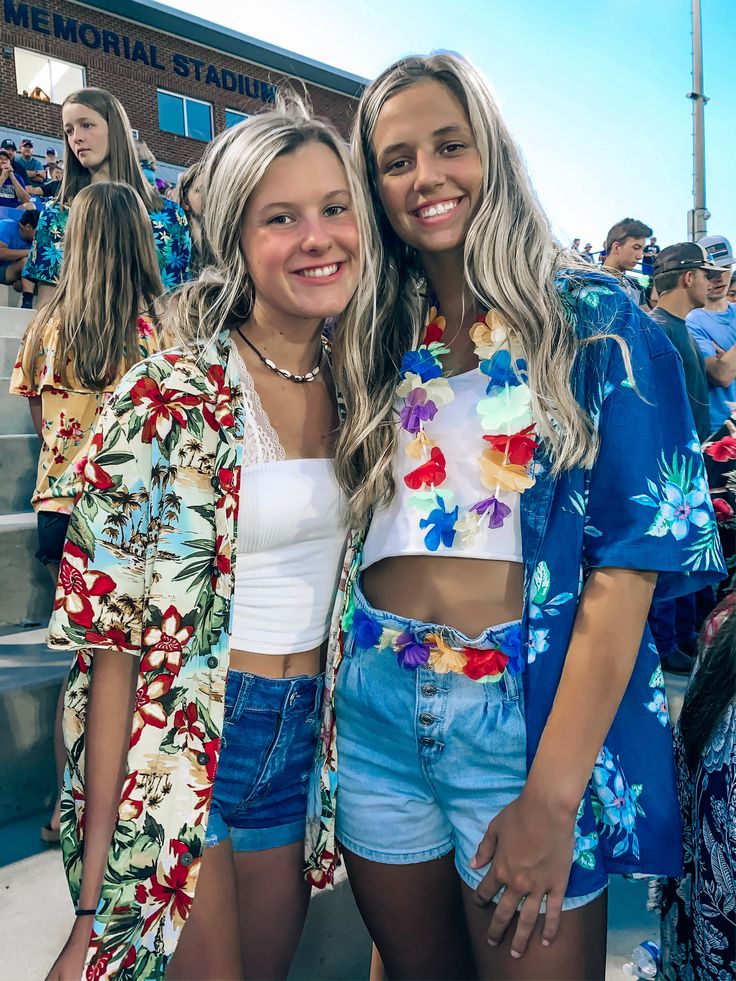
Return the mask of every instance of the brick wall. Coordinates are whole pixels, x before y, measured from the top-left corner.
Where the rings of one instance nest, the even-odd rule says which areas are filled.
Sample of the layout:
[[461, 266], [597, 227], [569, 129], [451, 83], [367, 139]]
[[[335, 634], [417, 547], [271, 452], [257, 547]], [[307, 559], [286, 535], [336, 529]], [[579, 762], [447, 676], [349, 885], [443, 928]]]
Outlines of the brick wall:
[[[200, 141], [160, 131], [158, 127], [157, 87], [212, 104], [215, 135], [225, 128], [225, 108], [251, 113], [264, 109], [263, 100], [206, 84], [203, 76], [210, 64], [259, 82], [277, 86], [287, 80], [286, 76], [272, 70], [169, 35], [77, 3], [54, 0], [46, 6], [36, 5], [35, 24], [50, 31], [51, 37], [33, 29], [33, 4], [27, 4], [28, 27], [14, 24], [9, 16], [9, 2], [17, 19], [21, 6], [18, 0], [4, 0], [5, 5], [0, 54], [0, 129], [10, 127], [56, 138], [61, 136], [61, 107], [17, 95], [14, 56], [4, 51], [15, 46], [46, 54], [85, 67], [87, 85], [104, 88], [116, 95], [125, 106], [132, 124], [158, 157], [177, 166], [187, 166], [199, 158], [205, 145]], [[100, 32], [111, 31], [120, 38], [129, 37], [131, 45], [138, 40], [150, 55], [150, 45], [156, 46], [157, 62], [165, 66], [164, 70], [103, 52], [101, 44], [98, 50], [53, 36], [53, 14], [92, 25]], [[346, 96], [304, 82], [316, 115], [330, 119], [343, 133], [347, 133], [355, 110], [355, 102]], [[173, 71], [173, 54], [204, 62], [201, 81], [195, 80], [193, 62], [187, 79]], [[291, 79], [293, 87], [301, 93], [302, 81]], [[93, 32], [85, 32], [85, 38], [94, 41]]]

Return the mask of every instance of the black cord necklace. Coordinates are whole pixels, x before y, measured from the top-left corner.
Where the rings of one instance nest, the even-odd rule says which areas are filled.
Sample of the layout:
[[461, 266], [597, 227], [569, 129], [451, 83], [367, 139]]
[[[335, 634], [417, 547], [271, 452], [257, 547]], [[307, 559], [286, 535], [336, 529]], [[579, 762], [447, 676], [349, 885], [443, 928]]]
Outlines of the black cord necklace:
[[302, 375], [292, 373], [286, 369], [280, 368], [270, 359], [265, 357], [243, 333], [239, 327], [235, 327], [237, 332], [245, 343], [269, 369], [286, 379], [294, 382], [300, 384], [312, 382], [320, 372], [322, 360], [322, 349], [320, 349], [320, 355], [317, 365], [311, 370]]

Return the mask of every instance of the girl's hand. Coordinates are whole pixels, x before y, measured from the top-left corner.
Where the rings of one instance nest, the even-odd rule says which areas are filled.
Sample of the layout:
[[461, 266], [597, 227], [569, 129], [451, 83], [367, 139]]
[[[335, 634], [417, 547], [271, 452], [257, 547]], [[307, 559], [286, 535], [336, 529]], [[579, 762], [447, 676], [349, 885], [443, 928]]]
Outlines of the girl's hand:
[[475, 898], [478, 905], [488, 905], [503, 887], [504, 893], [496, 905], [488, 932], [488, 943], [494, 946], [499, 944], [520, 903], [524, 899], [512, 944], [511, 955], [518, 958], [524, 954], [539, 913], [542, 900], [546, 895], [547, 903], [542, 941], [548, 947], [558, 933], [562, 905], [573, 859], [575, 814], [555, 808], [551, 802], [534, 798], [528, 788], [492, 820], [470, 865], [478, 869], [491, 862], [491, 867], [477, 888]]
[[88, 948], [94, 916], [78, 917], [61, 952], [48, 973], [46, 981], [78, 981], [82, 976]]

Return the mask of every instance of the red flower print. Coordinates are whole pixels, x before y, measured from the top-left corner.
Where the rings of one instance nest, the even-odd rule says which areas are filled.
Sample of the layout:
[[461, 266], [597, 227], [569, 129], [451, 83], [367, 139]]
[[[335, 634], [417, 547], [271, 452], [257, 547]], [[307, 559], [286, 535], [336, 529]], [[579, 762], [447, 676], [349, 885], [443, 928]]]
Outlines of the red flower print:
[[534, 425], [530, 425], [517, 434], [507, 435], [484, 435], [483, 439], [489, 442], [494, 450], [502, 453], [508, 457], [508, 462], [513, 465], [526, 466], [530, 463], [539, 444], [532, 436]]
[[186, 408], [198, 404], [200, 399], [196, 396], [184, 394], [169, 388], [164, 384], [161, 389], [151, 377], [143, 377], [136, 382], [130, 393], [136, 413], [145, 419], [142, 434], [143, 443], [152, 443], [155, 436], [161, 440], [165, 439], [171, 431], [175, 422], [183, 429], [187, 426]]
[[195, 804], [194, 809], [197, 814], [195, 825], [201, 823], [205, 815], [206, 808], [211, 798], [213, 785], [217, 769], [221, 741], [218, 737], [203, 744], [202, 750], [207, 754], [207, 762], [205, 766], [205, 781], [203, 786], [199, 786], [194, 789]]
[[90, 962], [87, 968], [85, 976], [86, 981], [97, 981], [105, 976], [108, 964], [112, 956], [112, 952], [106, 952], [99, 957], [94, 957]]
[[175, 678], [170, 674], [160, 674], [136, 691], [134, 712], [130, 746], [136, 745], [139, 740], [144, 727], [149, 725], [162, 729], [168, 724], [168, 716], [164, 708], [158, 700], [169, 691]]
[[61, 424], [58, 430], [58, 435], [63, 439], [73, 440], [77, 442], [83, 439], [84, 432], [78, 420], [71, 418], [65, 422], [65, 415], [62, 411], [60, 414], [60, 420]]
[[218, 499], [217, 508], [223, 508], [228, 518], [233, 514], [238, 504], [240, 484], [240, 469], [222, 468], [218, 470], [217, 474], [221, 495]]
[[131, 967], [134, 965], [137, 955], [137, 949], [135, 945], [131, 945], [125, 957], [121, 963], [121, 969], [126, 969]]
[[109, 474], [95, 462], [95, 458], [102, 447], [103, 439], [103, 433], [97, 432], [94, 436], [90, 444], [87, 455], [83, 462], [83, 474], [85, 483], [90, 484], [100, 490], [107, 490], [113, 487], [114, 483]]
[[124, 821], [135, 820], [140, 816], [143, 810], [142, 789], [137, 786], [139, 773], [138, 771], [133, 771], [127, 776], [121, 792], [121, 799], [119, 807], [119, 818]]
[[189, 702], [185, 709], [178, 709], [174, 716], [174, 727], [176, 731], [175, 742], [186, 750], [194, 746], [197, 752], [205, 740], [205, 731], [199, 719], [197, 707], [194, 702]]
[[[111, 646], [125, 650], [134, 650], [134, 646], [129, 643], [128, 635], [121, 629], [117, 627], [111, 627], [103, 634], [97, 632], [93, 630], [88, 630], [85, 634], [85, 640], [91, 647], [106, 647]], [[86, 669], [81, 669], [86, 672]]]
[[[147, 882], [140, 882], [136, 888], [136, 901], [151, 910], [143, 923], [143, 934], [147, 933], [155, 923], [167, 916], [171, 921], [171, 925], [176, 931], [182, 927], [189, 913], [193, 899], [195, 885], [201, 859], [192, 857], [188, 846], [185, 842], [175, 839], [170, 842], [169, 849], [170, 854], [161, 856], [156, 871]], [[185, 862], [180, 860], [186, 855]]]
[[153, 328], [151, 324], [147, 322], [144, 318], [140, 317], [137, 322], [137, 327], [140, 338], [149, 338], [153, 336]]
[[442, 485], [446, 476], [446, 463], [444, 455], [437, 446], [432, 448], [430, 460], [409, 473], [404, 477], [404, 481], [411, 490], [419, 490], [424, 485], [429, 487]]
[[711, 457], [715, 461], [720, 463], [736, 459], [736, 437], [728, 435], [712, 443], [705, 448], [705, 453]]
[[231, 571], [231, 567], [230, 546], [225, 551], [223, 544], [225, 537], [224, 535], [218, 535], [216, 539], [215, 554], [215, 565], [211, 577], [211, 585], [213, 589], [217, 588], [218, 582], [223, 575], [229, 575]]
[[88, 570], [88, 557], [75, 545], [67, 541], [60, 566], [54, 609], [64, 608], [69, 619], [74, 623], [86, 627], [91, 627], [94, 613], [89, 597], [105, 595], [114, 591], [116, 584], [110, 576], [100, 572]]
[[714, 512], [718, 523], [723, 523], [734, 517], [734, 511], [728, 501], [722, 498], [714, 498], [712, 501]]
[[145, 671], [165, 669], [175, 675], [181, 668], [183, 648], [189, 640], [194, 630], [193, 626], [181, 626], [181, 614], [171, 605], [164, 613], [160, 626], [148, 626], [143, 634], [142, 643], [144, 648], [148, 648], [143, 658], [141, 668]]
[[468, 659], [467, 663], [463, 669], [463, 673], [473, 680], [478, 681], [485, 677], [493, 677], [502, 674], [508, 663], [508, 655], [497, 649], [481, 650], [465, 647], [464, 652]]
[[230, 427], [234, 425], [234, 419], [231, 402], [232, 393], [230, 386], [226, 385], [224, 371], [222, 364], [211, 365], [207, 373], [207, 379], [215, 387], [215, 392], [204, 396], [202, 409], [205, 420], [211, 429], [216, 430], [221, 426]]

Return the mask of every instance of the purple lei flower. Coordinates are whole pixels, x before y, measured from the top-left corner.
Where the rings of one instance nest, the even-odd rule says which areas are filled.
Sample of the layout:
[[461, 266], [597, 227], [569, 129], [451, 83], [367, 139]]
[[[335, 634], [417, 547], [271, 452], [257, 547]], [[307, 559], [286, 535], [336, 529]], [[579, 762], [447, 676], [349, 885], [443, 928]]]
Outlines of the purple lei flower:
[[442, 369], [441, 364], [435, 355], [425, 346], [414, 351], [410, 351], [403, 356], [401, 364], [401, 373], [404, 378], [408, 372], [417, 374], [423, 382], [442, 376]]
[[405, 397], [405, 405], [400, 411], [400, 418], [402, 426], [409, 433], [416, 434], [421, 429], [421, 422], [433, 419], [437, 411], [437, 406], [432, 400], [428, 400], [426, 391], [421, 388], [415, 388]]
[[413, 670], [427, 663], [429, 658], [430, 648], [428, 644], [419, 643], [410, 631], [405, 631], [399, 635], [395, 642], [395, 647], [399, 666], [407, 670]]
[[429, 529], [425, 536], [425, 545], [429, 551], [437, 551], [440, 544], [448, 548], [452, 547], [456, 533], [454, 526], [457, 520], [459, 511], [457, 506], [450, 512], [446, 511], [443, 498], [437, 496], [437, 507], [432, 510], [427, 517], [420, 520], [418, 525], [422, 529]]
[[360, 649], [367, 650], [376, 646], [383, 632], [382, 628], [378, 621], [371, 617], [361, 610], [355, 610], [351, 629], [354, 635], [356, 647]]
[[491, 529], [497, 529], [503, 526], [504, 521], [511, 513], [511, 509], [497, 498], [492, 496], [473, 505], [469, 511], [488, 516], [489, 522], [488, 527]]

